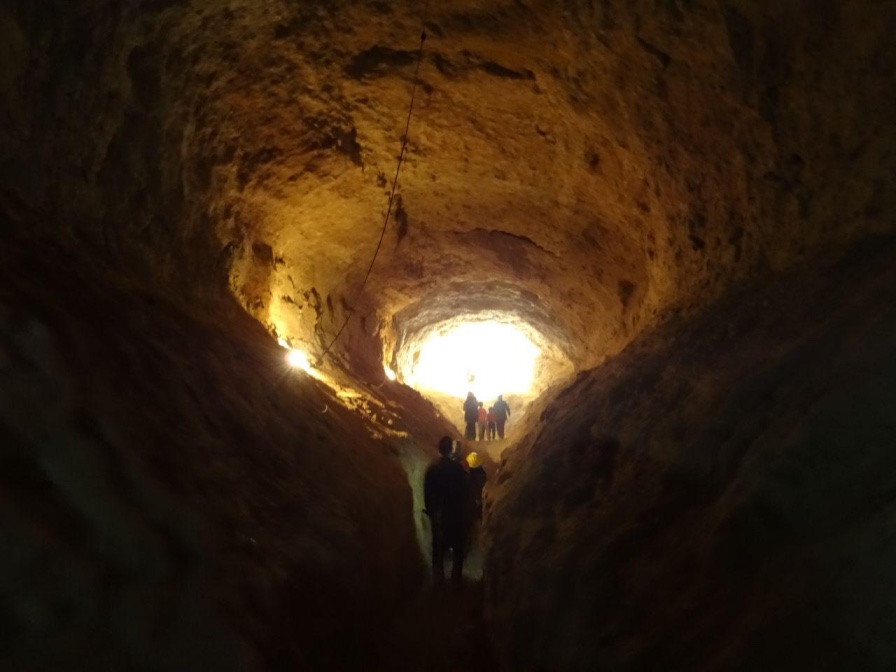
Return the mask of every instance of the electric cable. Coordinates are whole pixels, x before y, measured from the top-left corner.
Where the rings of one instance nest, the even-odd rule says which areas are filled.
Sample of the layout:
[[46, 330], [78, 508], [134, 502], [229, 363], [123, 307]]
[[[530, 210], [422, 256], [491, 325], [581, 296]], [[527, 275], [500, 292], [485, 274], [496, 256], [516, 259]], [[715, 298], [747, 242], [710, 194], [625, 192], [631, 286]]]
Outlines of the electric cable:
[[[356, 291], [356, 298], [364, 288], [369, 278], [382, 245], [391, 215], [396, 194], [397, 184], [407, 147], [409, 135], [409, 130], [414, 107], [416, 93], [419, 81], [419, 71], [422, 60], [422, 56], [426, 39], [425, 20], [426, 16], [424, 8], [420, 41], [414, 75], [413, 84], [404, 133], [402, 137], [402, 143], [392, 184], [387, 208], [380, 236], [372, 258], [362, 282]], [[346, 316], [340, 328], [316, 361], [315, 368], [319, 367], [323, 360], [329, 353], [345, 329], [354, 312], [354, 308], [348, 307]]]

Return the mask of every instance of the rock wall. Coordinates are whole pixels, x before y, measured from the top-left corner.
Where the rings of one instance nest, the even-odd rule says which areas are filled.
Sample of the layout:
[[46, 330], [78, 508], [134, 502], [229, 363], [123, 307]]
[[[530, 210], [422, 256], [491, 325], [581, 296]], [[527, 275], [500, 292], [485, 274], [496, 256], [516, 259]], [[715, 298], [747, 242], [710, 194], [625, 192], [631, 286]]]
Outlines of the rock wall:
[[371, 389], [343, 374], [362, 391], [351, 405], [305, 376], [284, 370], [282, 350], [229, 295], [227, 277], [234, 256], [245, 248], [256, 263], [250, 279], [262, 285], [276, 260], [270, 246], [249, 236], [220, 240], [217, 230], [235, 223], [215, 181], [216, 167], [233, 159], [226, 142], [210, 143], [201, 105], [211, 80], [186, 50], [205, 23], [201, 10], [176, 2], [96, 2], [7, 3], [0, 11], [0, 118], [0, 213], [7, 238], [0, 261], [2, 316], [2, 452], [4, 628], [1, 667], [12, 669], [271, 669], [363, 667], [390, 615], [424, 576], [409, 478], [415, 478], [443, 426], [423, 420], [432, 409], [416, 395], [387, 386]]
[[695, 321], [680, 320], [643, 337], [600, 368], [582, 374], [531, 423], [525, 441], [507, 458], [489, 495], [486, 595], [494, 639], [504, 670], [743, 670], [892, 669], [896, 661], [889, 593], [896, 580], [896, 550], [891, 533], [896, 469], [891, 408], [896, 397], [896, 247], [891, 239], [866, 245], [842, 262], [767, 281], [734, 294]]
[[381, 361], [380, 348], [400, 346], [407, 330], [448, 320], [466, 296], [468, 311], [508, 310], [537, 329], [579, 367], [591, 367], [672, 311], [703, 307], [732, 284], [893, 226], [896, 148], [888, 96], [896, 67], [889, 37], [896, 18], [891, 3], [732, 0], [723, 3], [664, 1], [454, 3], [429, 7], [415, 114], [395, 212], [369, 284], [360, 286], [377, 241], [405, 122], [423, 11], [418, 3], [249, 1], [117, 2], [94, 0], [84, 3], [12, 1], [2, 11], [3, 37], [0, 163], [3, 207], [23, 236], [67, 236], [126, 266], [206, 297], [227, 287], [250, 314], [280, 334], [318, 350], [348, 314], [354, 316], [339, 351], [357, 367]]
[[[829, 346], [843, 368], [858, 356], [887, 358], [873, 339], [874, 317], [859, 275], [805, 281], [749, 335], [755, 311], [731, 309], [733, 332], [711, 330], [722, 309], [687, 328], [676, 313], [695, 315], [732, 287], [892, 230], [896, 215], [896, 137], [891, 120], [896, 9], [891, 2], [702, 0], [513, 1], [430, 3], [417, 104], [394, 217], [369, 285], [359, 285], [376, 243], [404, 124], [422, 17], [417, 2], [210, 0], [8, 0], [0, 10], [0, 221], [3, 229], [4, 458], [8, 468], [10, 600], [4, 610], [13, 664], [47, 664], [123, 666], [139, 651], [154, 669], [178, 667], [338, 665], [365, 646], [332, 646], [389, 607], [418, 577], [409, 487], [368, 424], [344, 414], [319, 416], [326, 394], [311, 384], [282, 383], [278, 352], [255, 322], [318, 353], [347, 316], [353, 317], [335, 353], [359, 386], [380, 384], [382, 354], [462, 311], [504, 311], [527, 323], [583, 371], [669, 318], [686, 334], [675, 352], [649, 338], [605, 369], [584, 374], [522, 449], [546, 453], [541, 476], [517, 457], [495, 499], [492, 603], [499, 644], [508, 665], [650, 664], [654, 655], [697, 656], [701, 622], [677, 641], [672, 634], [687, 606], [719, 593], [722, 609], [744, 605], [745, 620], [716, 619], [712, 604], [699, 615], [721, 647], [699, 665], [750, 649], [756, 669], [780, 635], [750, 627], [747, 616], [809, 612], [794, 595], [801, 583], [742, 565], [755, 547], [783, 548], [754, 489], [790, 477], [776, 451], [813, 460], [808, 435], [787, 433], [790, 412], [819, 428], [798, 389], [783, 398], [756, 377], [793, 380], [811, 392], [842, 370], [823, 366]], [[647, 562], [601, 592], [642, 536], [650, 552], [687, 507], [707, 532], [697, 560], [669, 540], [668, 563], [721, 569], [645, 614], [643, 592], [657, 567]], [[820, 632], [840, 628], [831, 591], [818, 603], [828, 616], [791, 620], [790, 638], [807, 657]], [[619, 516], [592, 529], [592, 494], [624, 490]], [[430, 411], [413, 395], [401, 399], [418, 436], [431, 443]], [[865, 649], [831, 643], [828, 653], [890, 662], [881, 636]], [[739, 572], [778, 588], [734, 595], [714, 590]], [[813, 582], [821, 575], [802, 536], [793, 556], [773, 555], [789, 572], [803, 561]], [[857, 528], [826, 528], [824, 563], [832, 560]], [[580, 488], [570, 449], [595, 462], [591, 479]], [[736, 415], [727, 402], [764, 416], [728, 437]], [[411, 474], [418, 474], [422, 459], [407, 442], [394, 449]], [[606, 476], [614, 455], [646, 477]], [[564, 575], [609, 597], [583, 603]], [[208, 633], [209, 650], [177, 644], [187, 631]], [[560, 508], [526, 519], [552, 499], [533, 496], [546, 481]], [[551, 636], [541, 614], [555, 614], [570, 645]], [[577, 543], [548, 561], [566, 525]], [[588, 401], [597, 406], [572, 420], [559, 409]], [[619, 364], [659, 388], [649, 397]], [[878, 571], [872, 552], [844, 560]], [[181, 616], [169, 617], [167, 595], [182, 596]], [[713, 361], [693, 343], [698, 336], [716, 344]], [[551, 589], [507, 594], [530, 579]], [[591, 640], [578, 624], [597, 624], [605, 639]], [[687, 394], [697, 395], [680, 413], [667, 411]], [[849, 410], [859, 420], [876, 406]], [[709, 499], [691, 500], [691, 483]], [[732, 416], [704, 425], [720, 409]], [[523, 559], [507, 569], [511, 548]], [[813, 472], [808, 489], [828, 478]], [[729, 527], [716, 535], [713, 515]], [[115, 646], [78, 648], [94, 640]]]
[[189, 129], [193, 122], [182, 108], [189, 100], [183, 85], [184, 74], [159, 45], [162, 29], [155, 16], [173, 3], [113, 2], [96, 0], [84, 3], [10, 1], [0, 11], [3, 36], [3, 88], [0, 97], [0, 167], [3, 185], [0, 200], [9, 231], [24, 244], [31, 242], [64, 244], [113, 267], [121, 274], [175, 287], [177, 292], [207, 297], [221, 293], [219, 244], [212, 237], [202, 189], [196, 184], [201, 177], [189, 163]]
[[3, 502], [0, 667], [11, 670], [362, 669], [396, 606], [414, 590], [424, 571], [411, 516], [413, 496], [392, 440], [372, 439], [373, 426], [341, 405], [332, 393], [309, 377], [286, 368], [282, 351], [261, 327], [236, 307], [229, 313], [187, 309], [164, 294], [79, 265], [75, 257], [44, 247], [39, 253], [4, 250], [0, 267], [0, 496]]

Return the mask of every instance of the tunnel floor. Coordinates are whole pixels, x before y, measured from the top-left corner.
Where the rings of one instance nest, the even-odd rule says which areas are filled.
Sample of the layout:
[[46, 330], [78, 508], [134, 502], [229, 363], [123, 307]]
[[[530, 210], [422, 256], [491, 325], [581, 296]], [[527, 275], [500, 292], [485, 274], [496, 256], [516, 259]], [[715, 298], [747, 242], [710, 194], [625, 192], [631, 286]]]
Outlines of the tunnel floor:
[[[388, 630], [377, 651], [379, 669], [413, 672], [484, 672], [498, 669], [492, 650], [483, 613], [483, 573], [485, 559], [482, 548], [482, 524], [478, 523], [472, 528], [464, 566], [464, 582], [458, 586], [448, 582], [442, 585], [434, 585], [431, 577], [427, 577], [426, 584], [403, 609]], [[503, 451], [512, 444], [512, 437], [490, 441], [465, 443], [465, 454], [477, 452], [490, 479], [495, 478]], [[446, 572], [450, 572], [451, 562], [450, 551], [446, 561]], [[428, 543], [428, 528], [424, 521], [425, 536]], [[425, 553], [427, 565], [431, 558]]]
[[381, 670], [406, 670], [410, 672], [485, 672], [498, 669], [492, 653], [482, 613], [483, 594], [481, 581], [466, 580], [462, 585], [429, 586], [418, 595], [398, 618], [379, 650]]

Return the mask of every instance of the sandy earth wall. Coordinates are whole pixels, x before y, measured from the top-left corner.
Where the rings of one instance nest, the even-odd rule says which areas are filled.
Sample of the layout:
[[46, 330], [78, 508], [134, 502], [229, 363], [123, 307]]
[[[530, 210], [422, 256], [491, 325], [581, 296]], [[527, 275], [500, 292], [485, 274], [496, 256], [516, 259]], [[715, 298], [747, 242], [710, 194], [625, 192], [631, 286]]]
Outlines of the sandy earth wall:
[[694, 321], [679, 321], [641, 338], [600, 368], [584, 373], [529, 424], [527, 438], [509, 457], [489, 491], [487, 603], [498, 655], [505, 669], [550, 671], [686, 669], [691, 670], [847, 669], [888, 670], [896, 664], [891, 596], [896, 580], [896, 547], [892, 532], [896, 470], [892, 411], [896, 393], [896, 248], [892, 240], [869, 243], [842, 262], [772, 279], [735, 294]]
[[889, 40], [896, 18], [892, 4], [806, 0], [705, 2], [608, 0], [604, 2], [459, 2], [430, 7], [417, 106], [396, 211], [370, 285], [362, 292], [359, 284], [377, 242], [407, 108], [422, 16], [418, 3], [239, 1], [9, 2], [1, 12], [0, 162], [3, 208], [28, 236], [71, 237], [80, 245], [191, 293], [207, 296], [228, 288], [244, 308], [269, 328], [316, 347], [354, 309], [354, 318], [338, 350], [357, 368], [379, 363], [379, 343], [400, 344], [402, 329], [423, 314], [431, 324], [452, 316], [460, 298], [473, 294], [471, 309], [509, 309], [545, 333], [578, 366], [592, 366], [673, 309], [698, 308], [736, 282], [893, 226], [896, 149], [889, 98], [896, 62]]
[[[211, 164], [196, 164], [192, 99], [185, 90], [197, 83], [196, 72], [180, 62], [161, 18], [183, 9], [183, 3], [97, 2], [12, 3], [0, 9], [2, 81], [0, 147], [2, 227], [7, 235], [0, 272], [3, 325], [2, 369], [3, 495], [3, 662], [15, 669], [43, 666], [58, 669], [289, 669], [360, 666], [392, 612], [423, 578], [423, 560], [415, 533], [414, 498], [405, 470], [416, 477], [442, 427], [426, 422], [428, 405], [417, 395], [378, 384], [345, 406], [323, 387], [284, 369], [282, 350], [227, 292], [228, 249], [215, 235], [209, 201]], [[373, 414], [396, 419], [394, 426], [378, 427]]]
[[0, 498], [3, 502], [0, 667], [12, 670], [334, 669], [360, 666], [393, 610], [416, 586], [424, 571], [411, 517], [412, 493], [391, 442], [371, 438], [371, 428], [307, 376], [286, 370], [282, 351], [258, 325], [236, 307], [231, 315], [184, 309], [165, 296], [76, 265], [74, 257], [44, 249], [38, 255], [4, 254], [0, 272], [0, 391]]
[[[279, 350], [231, 301], [263, 323], [309, 341], [331, 332], [352, 303], [358, 313], [338, 350], [368, 384], [379, 368], [379, 341], [398, 338], [391, 317], [452, 314], [465, 292], [499, 285], [481, 307], [505, 306], [540, 325], [583, 367], [619, 349], [666, 311], [697, 310], [731, 285], [847, 245], [894, 225], [893, 4], [804, 0], [715, 2], [460, 2], [432, 8], [417, 127], [402, 185], [402, 204], [369, 293], [356, 297], [358, 274], [370, 257], [403, 119], [420, 20], [417, 3], [162, 0], [10, 1], [0, 8], [0, 225], [9, 236], [3, 258], [4, 450], [9, 590], [4, 615], [15, 663], [58, 653], [74, 668], [119, 663], [138, 652], [159, 670], [186, 664], [224, 668], [237, 659], [269, 669], [354, 651], [328, 644], [387, 605], [379, 591], [402, 594], [419, 570], [407, 487], [391, 455], [350, 415], [319, 418], [323, 393], [308, 384], [280, 390]], [[769, 305], [683, 326], [674, 350], [649, 339], [604, 369], [585, 374], [521, 448], [545, 459], [512, 461], [495, 505], [492, 607], [499, 648], [508, 665], [650, 665], [668, 653], [698, 667], [754, 650], [753, 669], [784, 636], [811, 666], [813, 644], [844, 625], [831, 588], [813, 618], [790, 577], [803, 565], [812, 586], [838, 554], [873, 577], [888, 556], [855, 528], [815, 509], [797, 523], [768, 521], [782, 510], [758, 484], [792, 478], [777, 453], [834, 462], [838, 479], [865, 478], [862, 464], [834, 442], [831, 456], [807, 447], [835, 439], [800, 433], [835, 413], [808, 406], [828, 380], [857, 397], [890, 365], [873, 329], [886, 327], [887, 286], [866, 302], [860, 273], [848, 265], [844, 274], [771, 290]], [[885, 635], [858, 635], [826, 649], [831, 660], [892, 661]], [[871, 592], [848, 568], [834, 570], [852, 608]], [[859, 355], [878, 359], [862, 380], [842, 375]], [[758, 578], [741, 595], [713, 589], [741, 576]], [[222, 645], [196, 649], [179, 643], [187, 630]], [[861, 420], [875, 406], [830, 403]], [[823, 553], [816, 561], [806, 536], [817, 529]], [[681, 583], [693, 566], [720, 571]], [[683, 631], [678, 625], [691, 604], [702, 605]], [[826, 483], [826, 461], [805, 488]], [[603, 496], [622, 498], [610, 521]], [[775, 614], [775, 632], [750, 625]], [[800, 530], [794, 549], [781, 549], [792, 528]], [[90, 640], [115, 644], [79, 655]], [[421, 457], [396, 454], [419, 473]], [[160, 598], [151, 615], [134, 605]], [[427, 437], [423, 412], [410, 414]], [[570, 420], [563, 408], [590, 408]], [[881, 381], [874, 404], [891, 394]], [[711, 634], [719, 650], [700, 649]], [[683, 529], [698, 541], [676, 542]]]

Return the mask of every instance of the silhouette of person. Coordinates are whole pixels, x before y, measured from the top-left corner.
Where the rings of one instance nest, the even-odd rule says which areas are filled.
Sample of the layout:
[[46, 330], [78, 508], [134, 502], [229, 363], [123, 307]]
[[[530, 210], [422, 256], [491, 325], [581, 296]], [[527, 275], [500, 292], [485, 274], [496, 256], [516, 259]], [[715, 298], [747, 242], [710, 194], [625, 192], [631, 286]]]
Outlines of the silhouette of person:
[[445, 578], [444, 561], [447, 550], [452, 549], [452, 562], [451, 581], [460, 582], [462, 578], [466, 539], [470, 520], [470, 489], [469, 478], [466, 471], [460, 462], [451, 458], [455, 442], [448, 436], [443, 436], [438, 443], [440, 457], [430, 464], [424, 475], [424, 493], [425, 513], [430, 517], [432, 533], [432, 563], [434, 579], [441, 584]]
[[503, 395], [499, 395], [493, 407], [495, 415], [496, 425], [498, 436], [502, 440], [504, 437], [504, 432], [506, 420], [510, 417], [511, 413], [509, 405], [503, 399]]
[[484, 407], [483, 402], [479, 402], [478, 405], [477, 417], [478, 433], [478, 440], [483, 442], [486, 438], [487, 420], [487, 412]]
[[496, 416], [494, 410], [494, 406], [489, 407], [487, 416], [488, 428], [488, 434], [489, 440], [495, 440], [496, 436]]
[[484, 487], [487, 481], [487, 473], [482, 465], [480, 456], [475, 452], [471, 452], [466, 459], [469, 468], [470, 492], [474, 518], [478, 520], [482, 518], [482, 496]]
[[468, 392], [467, 397], [463, 405], [464, 415], [466, 425], [464, 437], [465, 440], [476, 440], [476, 424], [478, 420], [478, 401], [472, 392]]

